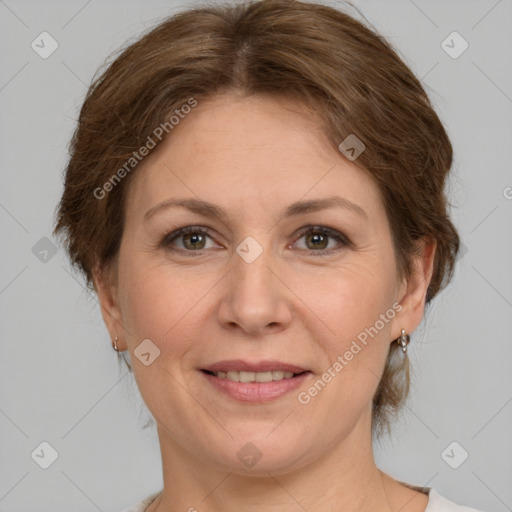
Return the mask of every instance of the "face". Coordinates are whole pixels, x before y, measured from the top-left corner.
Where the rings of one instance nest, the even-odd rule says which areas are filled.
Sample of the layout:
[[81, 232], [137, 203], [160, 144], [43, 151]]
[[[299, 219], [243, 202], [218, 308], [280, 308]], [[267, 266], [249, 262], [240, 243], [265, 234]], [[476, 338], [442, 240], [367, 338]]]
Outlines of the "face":
[[[350, 436], [369, 436], [372, 397], [382, 374], [390, 342], [399, 336], [401, 327], [410, 332], [419, 324], [426, 286], [398, 278], [390, 229], [379, 190], [367, 173], [348, 160], [323, 137], [319, 123], [306, 115], [301, 104], [262, 97], [239, 98], [219, 96], [200, 103], [177, 127], [157, 151], [140, 164], [128, 190], [124, 231], [118, 261], [116, 287], [100, 291], [102, 303], [110, 309], [104, 317], [112, 336], [120, 335], [120, 347], [129, 349], [137, 385], [164, 438], [172, 450], [221, 469], [243, 472], [249, 469], [251, 456], [262, 457], [252, 471], [286, 472], [319, 459]], [[136, 356], [142, 348], [149, 353], [147, 366]]]

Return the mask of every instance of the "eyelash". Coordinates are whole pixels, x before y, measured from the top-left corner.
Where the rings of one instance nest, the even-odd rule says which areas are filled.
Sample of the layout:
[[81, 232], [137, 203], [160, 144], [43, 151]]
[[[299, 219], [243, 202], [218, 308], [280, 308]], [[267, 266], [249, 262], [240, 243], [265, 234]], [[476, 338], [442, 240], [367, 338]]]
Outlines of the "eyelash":
[[[205, 235], [211, 238], [208, 230], [197, 226], [189, 226], [175, 230], [165, 235], [162, 240], [160, 246], [169, 250], [185, 253], [189, 256], [200, 256], [204, 254], [201, 250], [188, 250], [173, 248], [170, 247], [171, 243], [173, 242], [181, 236], [188, 234], [196, 234]], [[351, 241], [344, 235], [336, 230], [323, 226], [308, 226], [307, 229], [303, 230], [296, 241], [303, 237], [313, 233], [317, 234], [326, 235], [335, 240], [345, 247], [352, 247], [353, 245]], [[321, 251], [304, 249], [304, 250], [312, 252], [316, 256], [330, 255], [341, 249], [339, 248]]]

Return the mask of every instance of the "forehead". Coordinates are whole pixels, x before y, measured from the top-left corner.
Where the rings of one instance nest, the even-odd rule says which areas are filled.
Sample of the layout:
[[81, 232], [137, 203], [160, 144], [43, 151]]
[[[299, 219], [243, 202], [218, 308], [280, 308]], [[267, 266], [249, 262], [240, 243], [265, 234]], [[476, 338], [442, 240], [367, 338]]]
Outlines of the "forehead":
[[368, 174], [346, 159], [326, 137], [320, 120], [303, 105], [290, 99], [259, 96], [244, 98], [226, 95], [214, 97], [199, 103], [175, 128], [154, 153], [141, 162], [129, 188], [127, 210], [140, 219], [151, 206], [170, 197], [193, 197], [239, 209], [238, 213], [248, 214], [248, 208], [279, 209], [302, 198], [312, 199], [337, 193], [354, 202], [365, 205], [365, 209], [381, 208], [378, 189]]

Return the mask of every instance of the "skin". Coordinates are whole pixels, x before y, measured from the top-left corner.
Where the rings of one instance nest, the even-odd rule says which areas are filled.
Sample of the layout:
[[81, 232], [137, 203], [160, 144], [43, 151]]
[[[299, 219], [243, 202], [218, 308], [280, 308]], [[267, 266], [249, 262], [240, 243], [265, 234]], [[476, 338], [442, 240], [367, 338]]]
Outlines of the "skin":
[[[371, 402], [380, 378], [391, 342], [400, 336], [402, 328], [411, 334], [422, 320], [427, 288], [431, 278], [435, 244], [426, 244], [414, 263], [415, 273], [406, 280], [398, 275], [389, 224], [378, 188], [367, 173], [345, 158], [323, 135], [319, 121], [291, 100], [260, 96], [246, 98], [224, 95], [202, 101], [173, 131], [163, 144], [139, 165], [128, 190], [124, 230], [118, 261], [110, 277], [95, 270], [95, 284], [110, 337], [119, 336], [118, 347], [130, 352], [135, 378], [145, 403], [156, 420], [164, 471], [164, 491], [147, 510], [250, 511], [334, 510], [424, 512], [429, 497], [398, 483], [375, 466], [371, 437]], [[267, 404], [241, 403], [216, 391], [198, 369], [224, 359], [264, 360], [274, 359], [300, 366], [312, 371], [300, 389]], [[374, 323], [397, 302], [403, 309], [307, 404], [298, 403], [297, 392], [307, 390], [351, 345], [359, 333]], [[285, 207], [298, 200], [315, 199], [338, 195], [364, 208], [367, 218], [343, 208], [332, 208], [281, 219]], [[143, 218], [147, 211], [169, 198], [194, 198], [214, 203], [226, 212], [225, 222], [177, 207], [159, 211], [146, 222]], [[327, 226], [347, 236], [352, 244], [300, 234], [306, 226]], [[210, 229], [205, 239], [181, 236], [165, 247], [160, 244], [167, 234], [187, 225]], [[256, 260], [247, 264], [235, 250], [247, 236], [252, 236], [264, 250]], [[150, 339], [162, 353], [147, 367], [133, 353], [143, 339]], [[247, 442], [252, 442], [263, 456], [252, 468], [245, 467], [236, 455]]]

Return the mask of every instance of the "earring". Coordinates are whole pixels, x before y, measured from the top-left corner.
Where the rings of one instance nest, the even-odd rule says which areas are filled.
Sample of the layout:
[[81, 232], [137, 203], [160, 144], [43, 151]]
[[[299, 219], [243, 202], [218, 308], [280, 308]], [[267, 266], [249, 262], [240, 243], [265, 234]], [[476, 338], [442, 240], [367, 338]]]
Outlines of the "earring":
[[113, 341], [112, 344], [113, 349], [118, 353], [118, 356], [122, 356], [123, 360], [124, 360], [125, 364], [130, 372], [132, 371], [132, 367], [131, 366], [127, 361], [123, 352], [118, 349], [117, 344], [118, 337], [116, 336]]
[[410, 340], [410, 336], [405, 333], [405, 329], [401, 329], [401, 336], [396, 340], [397, 344], [401, 346], [402, 348], [403, 353], [406, 353], [407, 349], [407, 345], [409, 344]]

